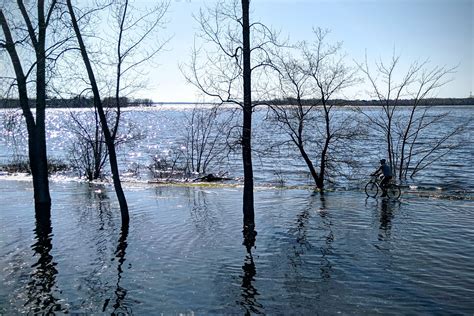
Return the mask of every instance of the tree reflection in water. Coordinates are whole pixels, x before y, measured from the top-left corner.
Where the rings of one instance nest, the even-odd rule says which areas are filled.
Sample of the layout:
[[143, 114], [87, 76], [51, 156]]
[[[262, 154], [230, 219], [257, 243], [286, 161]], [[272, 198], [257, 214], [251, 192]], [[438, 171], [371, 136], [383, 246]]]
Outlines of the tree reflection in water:
[[[99, 226], [97, 232], [97, 236], [95, 236], [98, 256], [97, 261], [99, 270], [102, 267], [106, 257], [111, 254], [107, 254], [107, 245], [112, 241], [105, 237], [109, 234], [103, 231], [115, 230], [113, 223], [113, 218], [110, 203], [106, 189], [102, 186], [93, 186], [91, 189], [91, 201], [95, 202], [97, 212], [97, 216]], [[113, 292], [115, 297], [112, 299], [106, 298], [102, 307], [102, 312], [105, 313], [110, 306], [111, 301], [113, 302], [111, 315], [129, 315], [133, 314], [131, 307], [127, 306], [125, 299], [128, 290], [121, 285], [124, 270], [123, 266], [126, 260], [125, 256], [128, 244], [127, 239], [129, 231], [129, 225], [125, 224], [121, 226], [121, 232], [114, 255], [111, 261], [117, 261], [117, 280]], [[99, 296], [106, 296], [110, 289], [106, 281], [100, 283], [96, 276], [98, 270], [94, 270], [90, 277], [91, 288], [96, 294], [100, 293]]]
[[241, 277], [242, 278], [241, 289], [241, 294], [242, 300], [237, 302], [239, 304], [245, 309], [245, 315], [250, 315], [251, 313], [258, 314], [263, 314], [263, 306], [257, 301], [257, 297], [259, 294], [253, 283], [255, 281], [256, 269], [252, 254], [252, 249], [255, 245], [256, 237], [257, 233], [253, 226], [245, 226], [243, 232], [243, 244], [246, 248], [246, 256], [242, 267], [243, 273]]
[[289, 234], [294, 235], [296, 243], [292, 248], [293, 252], [288, 252], [288, 256], [293, 272], [303, 278], [301, 274], [301, 268], [309, 262], [304, 262], [304, 255], [308, 252], [313, 253], [312, 249], [313, 245], [308, 237], [308, 232], [315, 229], [309, 225], [312, 219], [312, 215], [315, 208], [314, 204], [317, 196], [319, 196], [320, 206], [317, 212], [321, 220], [317, 231], [321, 237], [312, 243], [319, 244], [320, 258], [320, 275], [322, 279], [330, 279], [333, 268], [330, 258], [333, 252], [333, 248], [332, 244], [334, 240], [334, 236], [332, 226], [333, 225], [330, 214], [327, 210], [326, 197], [323, 192], [318, 193], [314, 193], [309, 199], [308, 205], [296, 216], [295, 225], [289, 229]]
[[[81, 299], [74, 303], [76, 309], [88, 312], [95, 312], [94, 308], [95, 304], [99, 304], [115, 290], [110, 281], [116, 275], [112, 271], [113, 265], [109, 264], [113, 249], [111, 245], [115, 246], [116, 239], [113, 237], [117, 229], [113, 214], [114, 210], [111, 205], [111, 201], [108, 196], [107, 186], [100, 184], [90, 184], [85, 188], [84, 195], [84, 202], [79, 204], [78, 211], [79, 219], [77, 224], [86, 242], [87, 252], [88, 256], [81, 266], [84, 267], [78, 274], [80, 279]], [[107, 299], [107, 304], [111, 300]], [[82, 230], [83, 227], [88, 229]]]
[[56, 268], [57, 263], [53, 261], [53, 257], [50, 253], [52, 249], [52, 230], [50, 214], [50, 210], [37, 211], [35, 233], [35, 242], [31, 247], [34, 252], [34, 256], [38, 256], [38, 261], [32, 265], [33, 270], [30, 276], [30, 280], [27, 286], [27, 301], [24, 305], [34, 314], [47, 314], [57, 312], [67, 312], [66, 308], [61, 306], [60, 301], [57, 297], [60, 293], [56, 286], [56, 276], [59, 272]]
[[129, 226], [123, 224], [121, 233], [115, 253], [118, 262], [117, 271], [117, 280], [115, 294], [116, 295], [115, 302], [113, 306], [114, 310], [111, 315], [129, 315], [133, 314], [132, 310], [125, 302], [125, 298], [127, 294], [127, 290], [123, 287], [120, 284], [122, 278], [123, 270], [123, 265], [126, 260], [125, 258], [126, 250], [128, 245], [127, 241]]
[[321, 208], [319, 214], [321, 218], [323, 226], [327, 231], [327, 235], [325, 236], [324, 243], [320, 250], [322, 255], [321, 260], [320, 274], [323, 279], [329, 279], [331, 275], [333, 269], [333, 265], [329, 259], [333, 252], [333, 248], [332, 244], [334, 240], [334, 236], [332, 228], [332, 223], [330, 215], [327, 211], [326, 199], [323, 193], [321, 193], [320, 198], [321, 204]]

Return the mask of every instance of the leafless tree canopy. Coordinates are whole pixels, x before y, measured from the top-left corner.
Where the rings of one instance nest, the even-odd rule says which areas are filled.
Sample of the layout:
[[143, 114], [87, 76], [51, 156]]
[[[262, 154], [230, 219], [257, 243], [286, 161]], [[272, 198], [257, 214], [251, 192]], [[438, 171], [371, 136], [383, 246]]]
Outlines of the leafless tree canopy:
[[216, 106], [210, 108], [199, 108], [197, 105], [186, 118], [186, 126], [184, 138], [185, 142], [185, 153], [187, 170], [200, 174], [204, 174], [209, 171], [209, 167], [214, 165], [214, 167], [225, 160], [228, 156], [229, 147], [227, 146], [227, 142], [230, 131], [234, 123], [234, 113], [233, 109], [229, 109], [225, 110]]
[[[372, 88], [373, 95], [379, 102], [381, 109], [375, 113], [362, 108], [358, 109], [367, 119], [370, 125], [379, 135], [383, 145], [382, 156], [387, 156], [391, 167], [397, 177], [401, 179], [413, 176], [433, 163], [447, 155], [460, 144], [456, 138], [465, 127], [468, 122], [461, 123], [455, 128], [451, 130], [443, 129], [442, 124], [449, 116], [448, 112], [435, 111], [426, 99], [434, 96], [438, 89], [450, 81], [455, 68], [429, 66], [429, 61], [417, 62], [412, 63], [405, 72], [400, 71], [400, 57], [394, 55], [389, 62], [380, 61], [375, 63], [375, 70], [371, 69], [367, 57], [364, 63], [359, 63], [358, 68], [365, 76]], [[410, 100], [410, 106], [399, 105], [404, 98]]]
[[252, 115], [253, 107], [258, 104], [259, 85], [255, 84], [261, 73], [265, 73], [265, 69], [269, 64], [269, 49], [277, 43], [275, 33], [262, 23], [250, 21], [250, 0], [239, 1], [235, 0], [230, 2], [224, 1], [218, 1], [214, 8], [203, 9], [196, 18], [201, 30], [199, 38], [208, 46], [202, 47], [195, 44], [190, 63], [183, 71], [189, 83], [193, 84], [205, 95], [222, 103], [233, 103], [242, 107], [242, 134], [241, 143], [244, 174], [244, 195], [243, 199], [244, 227], [254, 227], [253, 167], [252, 160]]
[[[140, 88], [145, 88], [146, 73], [143, 72], [143, 65], [152, 63], [154, 58], [162, 49], [166, 41], [160, 42], [157, 32], [163, 27], [164, 16], [168, 8], [169, 2], [157, 2], [154, 7], [145, 10], [135, 8], [133, 1], [124, 0], [111, 2], [102, 7], [86, 8], [78, 9], [81, 14], [80, 19], [93, 19], [95, 15], [110, 17], [106, 20], [108, 27], [104, 29], [108, 37], [83, 28], [81, 32], [91, 32], [94, 44], [100, 43], [109, 50], [103, 48], [92, 54], [93, 58], [102, 57], [102, 59], [94, 61], [92, 65], [98, 73], [96, 82], [102, 95], [112, 96], [103, 100], [102, 104], [105, 108], [106, 121], [111, 134], [111, 141], [117, 146], [123, 143], [129, 143], [134, 139], [141, 137], [136, 131], [119, 134], [119, 131], [123, 125], [121, 121], [121, 109], [126, 96]], [[85, 173], [90, 181], [102, 176], [102, 170], [105, 162], [108, 157], [108, 152], [103, 134], [101, 125], [98, 120], [99, 114], [96, 107], [93, 121], [96, 125], [80, 121], [76, 114], [72, 116], [78, 141], [76, 146], [71, 151], [71, 155], [74, 166]], [[81, 93], [88, 94], [90, 90], [87, 85]], [[121, 135], [134, 135], [127, 138]], [[109, 77], [115, 79], [109, 81]]]
[[[142, 35], [127, 44], [131, 46], [126, 46], [126, 30], [130, 30], [135, 25], [139, 25], [145, 17], [138, 18], [136, 21], [127, 19], [129, 1], [120, 2], [115, 15], [118, 19], [119, 28], [117, 44], [117, 62], [115, 94], [116, 104], [115, 103], [116, 115], [115, 124], [109, 125], [101, 96], [97, 79], [96, 72], [93, 67], [79, 26], [78, 19], [73, 6], [71, 0], [67, 0], [68, 11], [81, 54], [82, 59], [87, 72], [89, 83], [92, 91], [94, 102], [94, 106], [97, 111], [108, 152], [110, 165], [115, 189], [120, 206], [123, 224], [127, 225], [129, 221], [128, 207], [122, 187], [119, 172], [116, 153], [115, 142], [119, 126], [121, 113], [120, 96], [121, 87], [120, 83], [123, 76], [129, 68], [126, 67], [127, 54], [132, 52], [134, 48], [140, 46], [144, 38], [150, 34], [149, 28]], [[150, 29], [153, 29], [158, 23], [150, 25]], [[146, 58], [138, 61], [138, 64], [149, 59]], [[164, 16], [162, 14], [157, 17], [158, 21]]]
[[[104, 178], [106, 174], [104, 170], [108, 159], [108, 151], [102, 130], [97, 110], [94, 108], [79, 112], [71, 110], [69, 114], [70, 123], [64, 131], [72, 134], [72, 142], [68, 144], [68, 150], [71, 167], [77, 171], [81, 177], [84, 176], [89, 181], [91, 181]], [[137, 142], [145, 137], [138, 126], [122, 119], [119, 132], [114, 139], [115, 145], [118, 151], [132, 148]], [[113, 124], [115, 119], [110, 110], [106, 114], [109, 124]]]
[[[237, 0], [231, 1], [219, 1], [215, 7], [201, 10], [195, 18], [200, 27], [200, 31], [195, 40], [190, 63], [181, 67], [184, 74], [189, 83], [197, 87], [199, 91], [215, 100], [224, 103], [232, 103], [243, 106], [243, 70], [242, 7]], [[249, 25], [250, 30], [251, 74], [253, 78], [264, 78], [267, 67], [271, 66], [271, 51], [275, 46], [280, 45], [278, 41], [278, 33], [258, 21]], [[266, 96], [266, 80], [254, 80], [252, 86], [252, 100], [254, 106], [259, 104], [258, 100], [263, 100]]]
[[327, 32], [319, 28], [314, 29], [315, 39], [312, 43], [302, 42], [290, 49], [276, 51], [273, 67], [278, 71], [278, 86], [274, 88], [276, 102], [270, 103], [271, 117], [289, 137], [290, 141], [295, 145], [306, 164], [317, 187], [323, 190], [326, 176], [333, 176], [342, 171], [341, 164], [350, 165], [352, 161], [343, 153], [351, 147], [351, 141], [361, 134], [361, 130], [357, 128], [357, 124], [352, 117], [337, 110], [337, 105], [331, 101], [333, 97], [341, 94], [345, 88], [354, 85], [357, 81], [353, 70], [344, 63], [344, 56], [341, 51], [341, 44], [329, 45], [326, 40]]

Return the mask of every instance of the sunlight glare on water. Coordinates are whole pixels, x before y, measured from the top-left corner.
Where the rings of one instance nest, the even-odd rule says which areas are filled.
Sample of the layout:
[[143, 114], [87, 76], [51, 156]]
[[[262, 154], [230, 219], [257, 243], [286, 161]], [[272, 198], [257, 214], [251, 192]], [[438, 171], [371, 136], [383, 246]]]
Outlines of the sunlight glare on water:
[[[189, 122], [186, 121], [195, 106], [194, 104], [160, 104], [152, 107], [136, 107], [124, 108], [122, 114], [123, 124], [121, 130], [125, 138], [133, 136], [130, 131], [139, 132], [140, 136], [128, 145], [118, 147], [118, 162], [123, 174], [132, 170], [138, 170], [139, 180], [149, 180], [151, 176], [149, 169], [154, 158], [166, 158], [171, 161], [186, 149], [185, 142]], [[276, 145], [288, 139], [284, 132], [275, 128], [274, 123], [264, 120], [268, 113], [264, 107], [255, 109], [253, 122], [254, 174], [257, 185], [310, 186], [314, 183], [303, 160], [294, 146], [281, 146], [276, 149]], [[474, 171], [471, 167], [474, 163], [474, 149], [472, 135], [474, 125], [471, 121], [454, 140], [463, 146], [454, 147], [452, 151], [416, 175], [416, 178], [404, 180], [403, 185], [409, 190], [419, 194], [472, 199], [474, 194]], [[337, 189], [358, 189], [364, 186], [368, 179], [368, 175], [378, 166], [379, 158], [386, 156], [385, 149], [379, 135], [371, 134], [353, 142], [353, 150], [340, 152], [338, 159], [354, 158], [357, 166], [342, 176], [333, 175], [327, 185]], [[74, 135], [70, 129], [73, 125], [71, 115], [90, 122], [92, 109], [47, 109], [48, 154], [50, 159], [58, 159], [68, 163], [71, 159], [71, 146], [74, 142]], [[428, 130], [427, 134], [417, 140], [421, 144], [435, 144], [434, 139], [451, 130], [474, 115], [474, 106], [447, 107], [439, 106], [429, 110], [434, 114], [449, 112], [449, 116], [437, 130]], [[0, 163], [8, 162], [19, 155], [27, 158], [27, 141], [25, 128], [21, 125], [22, 133], [16, 132], [15, 142], [5, 129], [0, 140]], [[213, 166], [207, 171], [213, 173], [226, 172], [228, 177], [240, 181], [243, 175], [240, 152], [231, 152], [228, 158]], [[344, 108], [337, 113], [352, 116], [356, 113], [350, 109]], [[0, 121], [11, 112], [11, 110], [0, 110]], [[376, 108], [366, 108], [367, 113], [378, 113]], [[234, 124], [238, 127], [240, 115], [236, 115]], [[204, 109], [210, 109], [212, 105], [198, 105]], [[19, 123], [24, 124], [22, 117], [18, 114]], [[78, 176], [76, 171], [73, 176]]]

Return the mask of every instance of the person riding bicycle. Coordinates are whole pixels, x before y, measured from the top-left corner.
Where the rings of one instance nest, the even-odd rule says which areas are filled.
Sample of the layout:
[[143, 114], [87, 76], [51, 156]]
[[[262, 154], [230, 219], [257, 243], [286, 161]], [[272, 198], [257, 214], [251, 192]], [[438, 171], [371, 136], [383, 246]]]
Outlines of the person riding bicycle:
[[382, 188], [383, 192], [384, 193], [380, 196], [382, 197], [386, 197], [387, 195], [386, 185], [389, 183], [392, 178], [392, 172], [390, 166], [386, 164], [386, 160], [381, 158], [380, 162], [381, 166], [373, 173], [372, 172], [371, 176], [375, 176], [381, 173], [383, 174], [383, 177], [381, 182], [380, 183], [380, 187]]

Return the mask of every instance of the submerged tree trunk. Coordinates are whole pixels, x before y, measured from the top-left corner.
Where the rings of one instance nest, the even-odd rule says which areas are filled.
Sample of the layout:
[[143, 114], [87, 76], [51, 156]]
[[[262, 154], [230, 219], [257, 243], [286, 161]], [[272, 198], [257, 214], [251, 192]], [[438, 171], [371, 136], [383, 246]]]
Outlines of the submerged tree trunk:
[[321, 190], [324, 188], [323, 184], [323, 180], [317, 172], [312, 162], [303, 146], [304, 145], [297, 144], [298, 150], [299, 148], [300, 153], [304, 160], [307, 165], [308, 169], [309, 169], [314, 181], [317, 188]]
[[43, 210], [51, 208], [51, 199], [49, 189], [48, 169], [47, 156], [46, 143], [44, 127], [44, 121], [43, 123], [43, 127], [36, 126], [34, 129], [36, 135], [28, 136], [34, 140], [29, 141], [29, 152], [30, 166], [32, 174], [34, 191], [34, 197], [36, 210]]
[[251, 143], [252, 121], [251, 77], [250, 46], [249, 4], [249, 0], [242, 0], [242, 14], [243, 48], [243, 90], [244, 94], [243, 115], [242, 148], [242, 153], [244, 173], [243, 211], [244, 217], [244, 226], [254, 226], [254, 197], [253, 186], [254, 188]]
[[129, 220], [128, 206], [121, 184], [114, 141], [113, 137], [108, 126], [99, 91], [95, 77], [87, 52], [86, 48], [81, 35], [71, 2], [71, 0], [67, 0], [67, 4], [74, 30], [79, 44], [82, 57], [87, 71], [94, 97], [94, 105], [98, 112], [103, 132], [109, 155], [109, 159], [113, 180], [115, 190], [120, 207], [122, 220], [123, 225], [128, 224]]
[[324, 179], [326, 171], [327, 157], [329, 146], [331, 141], [330, 118], [329, 113], [330, 109], [331, 108], [327, 106], [323, 91], [321, 91], [323, 96], [322, 99], [324, 111], [325, 125], [325, 129], [326, 133], [322, 153], [321, 151], [320, 168], [319, 176], [317, 182], [317, 187], [322, 191], [324, 188]]
[[35, 46], [37, 63], [36, 68], [36, 131], [35, 135], [36, 147], [35, 153], [37, 157], [36, 174], [38, 191], [38, 203], [44, 204], [44, 207], [49, 208], [51, 204], [49, 192], [48, 171], [47, 154], [45, 124], [46, 96], [46, 54], [45, 50], [46, 34], [46, 24], [44, 10], [44, 1], [38, 1], [38, 39]]

